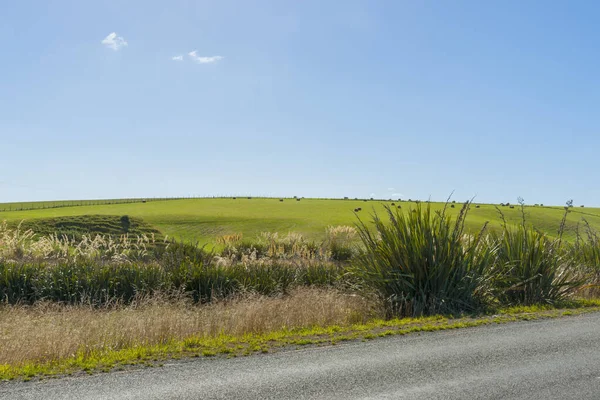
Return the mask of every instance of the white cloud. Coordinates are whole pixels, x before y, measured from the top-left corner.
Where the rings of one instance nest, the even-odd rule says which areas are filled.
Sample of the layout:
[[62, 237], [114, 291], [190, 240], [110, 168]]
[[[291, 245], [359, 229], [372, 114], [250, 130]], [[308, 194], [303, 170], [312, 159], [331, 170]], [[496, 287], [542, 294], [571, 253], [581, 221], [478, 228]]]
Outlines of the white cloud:
[[171, 58], [174, 61], [183, 61], [183, 56], [181, 55], [177, 55], [179, 56], [175, 56]]
[[375, 193], [371, 193], [370, 196], [372, 198], [376, 197], [376, 194]]
[[188, 53], [188, 56], [194, 61], [201, 64], [212, 63], [222, 60], [224, 58], [221, 56], [198, 56], [197, 51], [195, 50]]
[[405, 196], [401, 193], [392, 193], [391, 196], [395, 198], [397, 198], [395, 197], [401, 198]]
[[114, 50], [114, 51], [118, 51], [121, 48], [128, 45], [127, 41], [122, 37], [121, 36], [117, 36], [117, 32], [112, 32], [103, 39], [101, 43]]
[[389, 191], [393, 191], [396, 189], [392, 187], [388, 187], [387, 190]]

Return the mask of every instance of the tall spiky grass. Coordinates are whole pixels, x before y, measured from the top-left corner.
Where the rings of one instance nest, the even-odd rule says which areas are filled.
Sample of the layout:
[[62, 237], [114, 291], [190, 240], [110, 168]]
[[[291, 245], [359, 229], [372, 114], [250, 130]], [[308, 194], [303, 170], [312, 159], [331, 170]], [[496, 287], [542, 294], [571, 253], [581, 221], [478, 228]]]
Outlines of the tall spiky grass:
[[480, 246], [483, 231], [468, 241], [464, 241], [464, 225], [469, 203], [465, 203], [458, 216], [454, 221], [444, 211], [433, 213], [429, 204], [424, 208], [419, 204], [410, 212], [405, 214], [386, 206], [387, 221], [375, 213], [372, 220], [373, 229], [361, 220], [358, 225], [359, 235], [366, 250], [359, 257], [353, 272], [363, 283], [365, 288], [373, 291], [385, 304], [388, 316], [397, 315], [418, 315], [440, 313], [454, 313], [479, 309], [487, 302], [491, 293], [493, 252], [491, 246]]
[[523, 304], [528, 305], [542, 303], [554, 303], [562, 301], [573, 295], [586, 282], [586, 275], [577, 259], [568, 250], [568, 244], [562, 243], [560, 238], [552, 240], [542, 233], [532, 227], [523, 224], [512, 227], [505, 225], [501, 234], [493, 233], [492, 238], [497, 244], [496, 258], [495, 265], [500, 277], [497, 283], [499, 300], [503, 304]]
[[33, 304], [39, 301], [54, 301], [69, 304], [87, 304], [98, 306], [117, 301], [127, 304], [140, 295], [150, 296], [156, 293], [182, 293], [196, 302], [205, 303], [243, 293], [252, 293], [271, 296], [287, 293], [294, 288], [305, 286], [329, 287], [342, 285], [345, 271], [339, 264], [307, 261], [303, 263], [275, 260], [263, 260], [248, 264], [220, 265], [216, 263], [181, 259], [172, 263], [170, 254], [166, 262], [131, 262], [124, 264], [76, 261], [56, 262], [51, 264], [40, 262], [0, 262], [0, 301], [12, 304]]
[[578, 261], [581, 265], [583, 270], [589, 274], [588, 284], [583, 287], [582, 294], [591, 297], [598, 297], [600, 294], [600, 235], [592, 228], [588, 222], [584, 218], [584, 231], [585, 235], [581, 235], [578, 228], [575, 243], [571, 246], [569, 256]]

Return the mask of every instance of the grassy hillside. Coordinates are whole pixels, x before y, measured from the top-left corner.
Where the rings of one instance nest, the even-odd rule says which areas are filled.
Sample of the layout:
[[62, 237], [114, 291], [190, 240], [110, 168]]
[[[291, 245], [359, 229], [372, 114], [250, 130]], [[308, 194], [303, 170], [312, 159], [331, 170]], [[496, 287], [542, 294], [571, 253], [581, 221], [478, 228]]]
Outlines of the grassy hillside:
[[106, 235], [119, 236], [124, 234], [135, 235], [156, 235], [160, 240], [160, 232], [149, 224], [139, 218], [126, 216], [104, 215], [81, 215], [79, 216], [65, 216], [49, 218], [41, 218], [29, 219], [21, 221], [15, 220], [8, 222], [9, 226], [14, 227], [20, 224], [22, 229], [26, 230], [30, 229], [37, 234], [42, 235], [58, 234], [59, 236], [64, 235], [80, 240], [83, 234], [96, 233]]
[[[242, 198], [230, 199], [191, 199], [113, 204], [102, 204], [17, 211], [0, 211], [0, 219], [15, 222], [24, 220], [29, 224], [36, 224], [36, 220], [57, 218], [72, 217], [87, 215], [128, 216], [140, 219], [169, 236], [200, 243], [213, 243], [217, 236], [242, 232], [245, 238], [252, 238], [265, 231], [286, 233], [290, 231], [300, 232], [310, 238], [317, 239], [323, 237], [327, 225], [353, 225], [356, 221], [355, 208], [363, 208], [358, 214], [362, 219], [369, 219], [372, 211], [383, 212], [383, 205], [392, 205], [390, 201], [329, 200], [311, 199], [286, 199], [282, 202], [277, 199]], [[564, 211], [562, 207], [527, 206], [525, 210], [527, 223], [552, 235], [558, 230]], [[493, 205], [481, 204], [478, 209], [473, 205], [467, 219], [468, 229], [479, 230], [486, 221], [490, 222], [489, 229], [497, 229], [501, 222], [497, 211]], [[567, 219], [567, 237], [573, 238], [576, 227], [585, 217], [593, 228], [600, 230], [600, 208], [572, 208]], [[520, 223], [521, 212], [518, 206], [514, 208], [500, 207], [509, 223]], [[415, 202], [395, 202], [395, 207], [401, 205], [403, 213], [415, 207]], [[457, 204], [448, 211], [456, 215], [461, 206]], [[432, 203], [433, 209], [441, 209], [444, 203]], [[0, 210], [6, 208], [0, 203]]]

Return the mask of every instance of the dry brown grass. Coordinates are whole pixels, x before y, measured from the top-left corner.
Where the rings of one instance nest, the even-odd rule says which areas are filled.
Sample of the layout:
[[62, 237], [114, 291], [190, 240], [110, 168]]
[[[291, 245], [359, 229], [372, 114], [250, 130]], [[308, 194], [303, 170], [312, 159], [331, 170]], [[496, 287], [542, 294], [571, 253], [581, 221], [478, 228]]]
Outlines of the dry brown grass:
[[114, 306], [99, 310], [84, 306], [62, 306], [55, 304], [39, 304], [35, 306], [0, 306], [0, 364], [18, 365], [27, 361], [43, 362], [71, 357], [82, 351], [123, 349], [131, 346], [161, 344], [173, 339], [180, 340], [193, 336], [210, 337], [224, 333], [237, 336], [249, 333], [265, 333], [286, 328], [307, 328], [318, 325], [346, 325], [365, 321], [375, 313], [373, 304], [361, 297], [345, 294], [332, 290], [303, 289], [284, 297], [278, 298], [254, 297], [200, 306], [192, 305], [183, 301], [175, 301], [156, 298], [144, 300], [127, 307]]

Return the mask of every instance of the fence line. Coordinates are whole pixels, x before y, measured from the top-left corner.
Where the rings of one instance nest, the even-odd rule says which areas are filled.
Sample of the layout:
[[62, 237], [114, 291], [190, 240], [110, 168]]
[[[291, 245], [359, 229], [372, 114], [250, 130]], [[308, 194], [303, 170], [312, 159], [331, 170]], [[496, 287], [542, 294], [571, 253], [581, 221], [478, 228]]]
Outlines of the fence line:
[[165, 201], [174, 200], [189, 199], [193, 197], [164, 197], [162, 198], [137, 198], [119, 199], [97, 200], [65, 201], [30, 203], [16, 203], [0, 204], [0, 212], [20, 211], [24, 211], [44, 209], [50, 209], [70, 207], [89, 206], [110, 205], [139, 203], [143, 203], [157, 201]]

